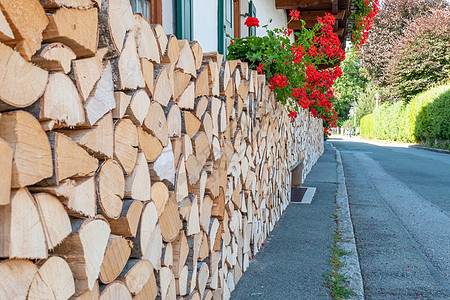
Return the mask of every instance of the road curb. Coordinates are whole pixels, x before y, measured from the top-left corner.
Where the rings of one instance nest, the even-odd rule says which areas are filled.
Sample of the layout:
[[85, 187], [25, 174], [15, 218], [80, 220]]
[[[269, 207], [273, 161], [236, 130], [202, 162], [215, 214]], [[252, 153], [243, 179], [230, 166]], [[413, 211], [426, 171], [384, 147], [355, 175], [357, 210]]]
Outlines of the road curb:
[[448, 154], [450, 154], [450, 151], [445, 149], [436, 148], [430, 147], [419, 145], [412, 145], [408, 147], [411, 148], [413, 148], [423, 150], [439, 153]]
[[356, 245], [349, 207], [347, 189], [344, 170], [340, 151], [336, 149], [332, 143], [328, 142], [335, 151], [336, 152], [337, 168], [337, 188], [336, 203], [339, 207], [338, 220], [338, 229], [341, 235], [341, 241], [336, 245], [350, 254], [341, 257], [341, 260], [344, 265], [341, 270], [343, 275], [348, 278], [350, 287], [356, 294], [349, 299], [354, 300], [364, 300], [364, 292], [360, 266]]

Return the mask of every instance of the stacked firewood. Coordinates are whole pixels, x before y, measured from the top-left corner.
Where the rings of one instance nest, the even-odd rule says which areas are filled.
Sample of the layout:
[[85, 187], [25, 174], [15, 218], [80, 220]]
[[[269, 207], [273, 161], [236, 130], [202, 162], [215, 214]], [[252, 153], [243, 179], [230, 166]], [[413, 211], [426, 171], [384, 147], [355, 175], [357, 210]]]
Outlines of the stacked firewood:
[[150, 25], [141, 15], [133, 14], [128, 0], [0, 0], [0, 258], [0, 299], [228, 299], [235, 286], [290, 201], [291, 166], [303, 159], [306, 174], [324, 150], [321, 120], [303, 111], [294, 123], [289, 118], [285, 108], [276, 101], [274, 93], [265, 84], [265, 77], [249, 69], [247, 62], [227, 61], [216, 52], [203, 53], [200, 44], [167, 35], [161, 25]]

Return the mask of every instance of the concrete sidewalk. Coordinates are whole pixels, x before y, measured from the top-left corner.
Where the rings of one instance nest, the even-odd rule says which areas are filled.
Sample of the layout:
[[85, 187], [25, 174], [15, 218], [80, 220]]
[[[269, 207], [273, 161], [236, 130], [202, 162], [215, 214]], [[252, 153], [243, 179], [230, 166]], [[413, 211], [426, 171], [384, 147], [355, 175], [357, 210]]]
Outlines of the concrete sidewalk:
[[330, 252], [329, 246], [332, 246], [335, 223], [333, 219], [335, 208], [335, 200], [337, 192], [337, 164], [335, 151], [326, 143], [324, 154], [313, 168], [303, 185], [317, 188], [316, 196], [310, 205], [306, 205], [291, 203], [259, 253], [251, 263], [249, 268], [239, 282], [232, 294], [232, 299], [330, 299], [329, 290], [323, 286], [324, 279], [323, 275], [331, 272], [332, 268], [329, 264]]

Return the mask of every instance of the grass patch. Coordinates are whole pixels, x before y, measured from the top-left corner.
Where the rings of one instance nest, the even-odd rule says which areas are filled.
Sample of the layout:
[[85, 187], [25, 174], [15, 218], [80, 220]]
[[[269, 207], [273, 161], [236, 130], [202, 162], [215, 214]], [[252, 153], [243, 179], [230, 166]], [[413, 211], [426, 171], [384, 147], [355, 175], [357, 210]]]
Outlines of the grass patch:
[[347, 299], [355, 294], [353, 290], [349, 287], [349, 283], [347, 278], [340, 272], [344, 265], [341, 260], [342, 256], [348, 255], [351, 253], [337, 246], [338, 243], [342, 241], [341, 235], [337, 227], [338, 221], [339, 208], [337, 205], [333, 217], [336, 223], [336, 227], [335, 231], [333, 235], [333, 245], [334, 246], [330, 247], [331, 251], [331, 256], [329, 262], [329, 264], [334, 267], [330, 274], [326, 274], [324, 284], [330, 291], [329, 293], [332, 298], [337, 299]]

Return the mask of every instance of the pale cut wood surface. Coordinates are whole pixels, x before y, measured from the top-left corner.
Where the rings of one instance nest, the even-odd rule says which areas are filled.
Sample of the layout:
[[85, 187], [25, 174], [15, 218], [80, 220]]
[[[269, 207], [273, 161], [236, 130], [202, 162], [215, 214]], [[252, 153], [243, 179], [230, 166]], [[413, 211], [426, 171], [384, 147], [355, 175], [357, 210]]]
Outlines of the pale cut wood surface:
[[128, 289], [133, 296], [140, 292], [149, 279], [153, 271], [153, 267], [149, 260], [142, 259], [130, 259], [127, 263], [117, 279], [125, 283]]
[[79, 8], [83, 8], [85, 9], [89, 8], [93, 6], [93, 1], [91, 0], [39, 0], [42, 5], [45, 9], [53, 9], [61, 7]]
[[73, 61], [73, 76], [75, 79], [78, 89], [83, 100], [87, 100], [97, 81], [101, 78], [104, 68], [102, 62], [108, 48], [107, 47], [100, 49], [94, 57], [85, 58], [76, 60]]
[[171, 242], [175, 240], [179, 233], [182, 228], [182, 223], [179, 217], [178, 206], [175, 197], [171, 196], [168, 200], [159, 218], [159, 222], [161, 227], [161, 231], [162, 237], [165, 242]]
[[10, 196], [11, 182], [12, 172], [13, 150], [12, 148], [4, 139], [0, 138], [0, 154], [1, 152], [0, 161], [0, 166], [2, 166], [2, 171], [0, 175], [0, 205], [6, 205], [10, 203]]
[[127, 31], [133, 28], [134, 24], [134, 20], [130, 2], [126, 0], [101, 0], [101, 9], [99, 13], [99, 46], [103, 47], [108, 45], [109, 49], [108, 57], [116, 57], [121, 53], [125, 39]]
[[140, 220], [142, 210], [144, 206], [143, 202], [136, 200], [125, 200], [123, 203], [122, 210], [118, 219], [109, 219], [111, 229], [111, 233], [116, 235], [120, 235], [124, 237], [135, 237], [137, 232]]
[[0, 89], [0, 111], [17, 107], [25, 107], [30, 105], [33, 103], [44, 93], [47, 83], [48, 72], [37, 67], [32, 64], [25, 61], [18, 53], [0, 42], [0, 76], [1, 80]]
[[131, 100], [131, 96], [126, 94], [125, 93], [120, 91], [117, 91], [113, 93], [115, 98], [116, 103], [116, 107], [112, 110], [113, 117], [114, 119], [118, 119], [122, 118], [125, 114], [127, 108]]
[[196, 70], [195, 60], [189, 44], [188, 40], [184, 39], [179, 41], [180, 51], [180, 53], [178, 61], [176, 65], [176, 69], [180, 69], [185, 73], [189, 74], [193, 77], [197, 77]]
[[88, 154], [89, 153], [64, 134], [55, 132], [49, 132], [47, 133], [52, 151], [53, 160], [54, 164], [53, 165], [54, 169], [52, 177], [44, 180], [43, 185], [58, 185], [62, 180], [73, 177], [84, 177], [93, 175], [98, 166], [98, 160]]
[[6, 41], [6, 44], [14, 48], [28, 61], [36, 51], [41, 48], [42, 37], [42, 33], [47, 26], [48, 20], [44, 10], [38, 0], [26, 0], [18, 2], [14, 0], [1, 0], [0, 5], [1, 9], [9, 24], [13, 24], [11, 28], [14, 34], [15, 39]]
[[157, 65], [154, 69], [154, 88], [153, 99], [165, 107], [167, 105], [170, 99], [173, 94], [171, 84], [169, 77], [169, 74], [171, 67], [170, 65]]
[[66, 237], [71, 233], [71, 226], [69, 217], [61, 202], [54, 196], [50, 194], [46, 193], [39, 193], [34, 196], [36, 201], [44, 231], [46, 237], [47, 245], [48, 249], [51, 250], [59, 244]]
[[142, 211], [142, 213], [136, 237], [133, 241], [133, 246], [132, 253], [131, 257], [142, 258], [147, 251], [148, 247], [150, 247], [149, 241], [154, 230], [155, 230], [158, 219], [158, 215], [155, 206], [153, 202], [148, 202], [145, 206]]
[[115, 235], [110, 235], [105, 252], [103, 262], [100, 268], [99, 278], [103, 284], [107, 284], [116, 279], [119, 275], [128, 261], [131, 251], [132, 246], [130, 242], [123, 237]]
[[136, 126], [141, 126], [146, 116], [150, 106], [151, 101], [144, 89], [140, 89], [133, 93], [130, 103], [126, 111], [127, 114]]
[[138, 151], [137, 147], [138, 145], [138, 132], [136, 127], [130, 119], [122, 119], [117, 121], [115, 125], [114, 138], [114, 157], [119, 163], [122, 167], [125, 174], [130, 174], [135, 167]]
[[100, 300], [121, 299], [127, 300], [131, 300], [133, 298], [132, 297], [129, 291], [124, 283], [119, 281], [114, 281], [106, 286], [100, 295]]
[[40, 50], [31, 58], [31, 62], [40, 67], [50, 72], [63, 72], [67, 74], [71, 71], [72, 60], [76, 60], [76, 54], [67, 46], [61, 43], [52, 43], [50, 44], [43, 44]]
[[122, 210], [122, 198], [124, 197], [125, 185], [125, 180], [122, 169], [118, 163], [111, 159], [109, 159], [102, 163], [96, 175], [96, 188], [99, 205], [104, 214], [109, 218], [116, 219], [119, 217]]
[[0, 9], [0, 41], [3, 42], [8, 41], [14, 39], [14, 34], [4, 15], [2, 11]]
[[0, 114], [0, 137], [10, 144], [13, 150], [13, 167], [12, 172], [11, 187], [16, 188], [22, 187], [33, 184], [45, 178], [52, 176], [52, 156], [49, 142], [45, 133], [42, 129], [38, 121], [29, 113], [22, 111], [17, 111], [13, 112]]
[[100, 296], [100, 290], [98, 281], [97, 280], [94, 284], [94, 286], [91, 291], [88, 289], [78, 296], [74, 296], [69, 299], [74, 300], [98, 300]]
[[178, 105], [175, 104], [171, 102], [172, 104], [168, 113], [167, 112], [167, 117], [168, 131], [169, 137], [180, 137], [181, 135], [181, 112], [178, 106]]
[[148, 133], [141, 128], [143, 127], [138, 127], [138, 131], [139, 145], [140, 149], [143, 151], [148, 162], [154, 162], [159, 156], [163, 150], [163, 147], [161, 143], [158, 138], [153, 135]]
[[49, 23], [43, 33], [43, 38], [45, 42], [60, 42], [70, 47], [74, 51], [78, 58], [95, 55], [98, 43], [98, 27], [97, 8], [83, 9], [63, 8], [65, 7], [59, 9], [53, 14], [48, 17]]
[[115, 87], [121, 90], [128, 90], [140, 88], [145, 88], [145, 82], [144, 77], [142, 71], [140, 60], [137, 51], [136, 47], [135, 34], [132, 30], [127, 36], [125, 43], [119, 58], [115, 64], [114, 71], [119, 73], [114, 75]]
[[166, 185], [162, 182], [156, 182], [152, 184], [151, 193], [151, 199], [154, 203], [156, 207], [159, 217], [163, 213], [164, 209], [169, 198], [169, 191]]
[[173, 99], [177, 100], [184, 91], [190, 82], [191, 78], [191, 75], [184, 73], [180, 70], [175, 70], [173, 75], [174, 81], [174, 88]]
[[108, 113], [98, 121], [96, 125], [91, 128], [85, 129], [65, 130], [61, 130], [57, 131], [66, 135], [89, 152], [90, 154], [99, 159], [113, 158], [114, 133], [114, 129], [112, 115], [111, 113]]
[[142, 70], [143, 75], [145, 83], [145, 90], [150, 94], [148, 95], [153, 95], [154, 93], [154, 67], [153, 63], [149, 60], [145, 58], [140, 58], [140, 59]]
[[0, 282], [0, 299], [26, 299], [29, 288], [38, 270], [37, 266], [28, 260], [18, 259], [8, 259], [0, 262], [0, 278], [3, 278]]
[[150, 106], [146, 117], [143, 124], [143, 128], [150, 132], [159, 139], [161, 143], [164, 147], [168, 146], [169, 142], [169, 137], [168, 133], [167, 120], [163, 110], [161, 106], [158, 102], [153, 101]]
[[162, 53], [162, 58], [161, 62], [164, 63], [169, 63], [176, 64], [179, 58], [180, 52], [180, 48], [178, 42], [178, 41], [175, 35], [168, 35], [168, 41], [167, 46], [163, 54]]
[[156, 63], [160, 63], [160, 52], [157, 40], [154, 32], [152, 28], [148, 22], [144, 17], [139, 14], [134, 14], [134, 26], [133, 31], [135, 31], [135, 35], [138, 52], [140, 58], [145, 58], [152, 61]]
[[152, 271], [150, 275], [150, 277], [139, 293], [134, 296], [134, 299], [139, 300], [155, 300], [157, 296], [158, 293], [156, 279], [154, 272]]
[[138, 152], [137, 159], [135, 167], [131, 174], [125, 177], [125, 192], [124, 197], [136, 200], [145, 201], [149, 201], [151, 197], [151, 180], [148, 166], [147, 161], [143, 152]]
[[[39, 120], [51, 120], [50, 130], [55, 125], [59, 125], [67, 127], [71, 127], [85, 122], [85, 115], [83, 109], [81, 97], [71, 79], [66, 75], [62, 73], [53, 73], [55, 74], [50, 74], [48, 84], [44, 94], [40, 101], [31, 108], [33, 114], [39, 117]], [[35, 109], [36, 109], [38, 113], [34, 113]]]
[[[106, 247], [110, 233], [110, 229], [108, 223], [102, 219], [76, 219], [71, 221], [72, 225], [72, 233], [65, 239], [63, 243], [56, 247], [54, 253], [61, 256], [65, 257], [72, 271], [75, 281], [75, 294], [79, 295], [87, 289], [92, 290], [96, 282], [104, 256]], [[78, 251], [73, 251], [73, 249], [78, 249]]]
[[38, 262], [41, 265], [32, 282], [28, 294], [28, 299], [32, 300], [33, 299], [69, 299], [75, 292], [75, 285], [73, 276], [70, 268], [63, 258], [57, 256], [53, 256], [44, 262]]
[[11, 204], [0, 207], [1, 222], [0, 241], [0, 257], [21, 258], [47, 258], [47, 246], [45, 238], [44, 230], [36, 203], [33, 197], [25, 187], [20, 189], [13, 190], [11, 194]]
[[186, 197], [188, 196], [188, 185], [186, 173], [185, 159], [182, 155], [179, 160], [177, 169], [176, 170], [175, 184], [176, 202], [179, 203]]
[[159, 24], [152, 24], [152, 28], [154, 29], [156, 38], [157, 38], [160, 49], [160, 53], [164, 53], [167, 46], [168, 40], [168, 39], [165, 32], [163, 27]]
[[195, 86], [194, 82], [190, 82], [184, 91], [180, 96], [177, 101], [178, 106], [183, 109], [189, 110], [193, 110], [194, 108], [194, 100], [195, 90]]

